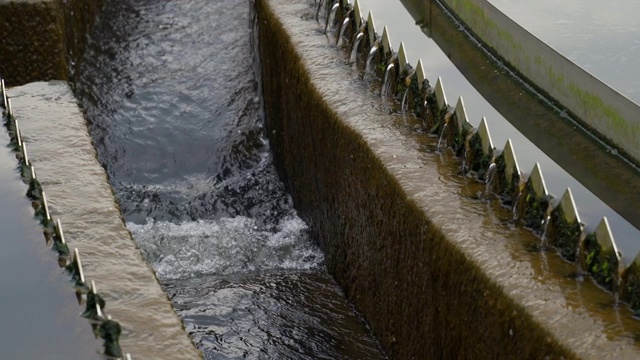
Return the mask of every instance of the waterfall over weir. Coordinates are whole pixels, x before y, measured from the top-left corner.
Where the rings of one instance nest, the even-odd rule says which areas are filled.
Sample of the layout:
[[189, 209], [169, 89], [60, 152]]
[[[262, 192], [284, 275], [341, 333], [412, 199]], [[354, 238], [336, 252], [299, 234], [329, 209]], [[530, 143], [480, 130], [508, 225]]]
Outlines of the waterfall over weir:
[[161, 2], [137, 0], [115, 0], [108, 3], [89, 41], [76, 84], [76, 93], [85, 112], [101, 164], [105, 167], [128, 226], [147, 261], [152, 265], [196, 346], [203, 351], [205, 359], [239, 358], [292, 359], [337, 358], [370, 359], [384, 358], [375, 339], [324, 268], [324, 255], [308, 236], [308, 226], [300, 219], [274, 169], [268, 143], [264, 137], [258, 65], [254, 52], [255, 38], [252, 4], [235, 1], [178, 0]]
[[[378, 37], [370, 11], [366, 22], [360, 18], [359, 3], [262, 0], [248, 6], [234, 1], [175, 0], [160, 3], [141, 0], [111, 0], [90, 39], [74, 85], [87, 119], [100, 162], [105, 167], [127, 224], [146, 260], [151, 264], [191, 337], [206, 358], [385, 358], [372, 332], [392, 358], [563, 357], [637, 356], [639, 326], [617, 296], [638, 310], [638, 279], [624, 266], [606, 217], [594, 229], [585, 230], [570, 188], [556, 203], [548, 191], [538, 162], [529, 176], [520, 172], [510, 139], [501, 152], [493, 146], [486, 117], [476, 129], [468, 122], [462, 97], [453, 109], [447, 104], [442, 78], [431, 88], [420, 60], [413, 70], [401, 42], [397, 55], [391, 47], [387, 28]], [[27, 191], [48, 246], [56, 252], [94, 330], [100, 329], [106, 354], [121, 358], [114, 333], [133, 358], [191, 358], [198, 357], [122, 222], [78, 112], [66, 84], [52, 82], [13, 88], [2, 98], [3, 116]], [[74, 116], [53, 115], [48, 107], [69, 109]], [[614, 292], [615, 298], [595, 287], [595, 282]], [[65, 236], [58, 220], [65, 219]], [[254, 56], [259, 47], [261, 62]]]
[[[257, 1], [262, 15], [260, 40], [268, 130], [276, 163], [302, 217], [312, 223], [312, 236], [323, 246], [328, 267], [373, 328], [390, 356], [400, 358], [495, 358], [594, 357], [616, 353], [623, 357], [639, 353], [631, 335], [638, 327], [627, 308], [621, 314], [614, 298], [596, 287], [592, 281], [576, 282], [577, 265], [564, 262], [560, 257], [540, 253], [540, 231], [547, 226], [541, 221], [552, 203], [538, 164], [526, 181], [513, 171], [514, 163], [503, 164], [501, 158], [513, 159], [513, 153], [494, 148], [485, 117], [476, 130], [465, 119], [461, 98], [455, 110], [447, 105], [441, 78], [433, 88], [426, 81], [420, 60], [414, 73], [407, 61], [403, 45], [399, 45], [390, 97], [397, 100], [408, 87], [408, 107], [417, 117], [406, 116], [398, 104], [387, 107], [379, 101], [379, 87], [364, 74], [363, 62], [357, 64], [358, 71], [347, 71], [338, 64], [349, 62], [349, 53], [341, 57], [319, 45], [327, 41], [325, 36], [316, 35], [327, 19], [319, 15], [319, 24], [310, 20], [318, 4], [295, 4], [282, 0]], [[520, 191], [520, 184], [526, 188], [513, 227], [511, 211], [482, 196], [498, 170], [503, 181], [505, 168], [510, 169], [508, 182]], [[564, 217], [574, 225], [580, 222], [571, 201], [564, 201], [552, 210], [552, 222]], [[448, 151], [435, 152], [437, 138], [424, 135], [430, 129], [443, 129], [444, 123], [451, 123], [442, 139]], [[325, 3], [328, 9], [338, 2], [343, 6], [336, 11], [334, 26], [341, 24], [343, 15], [359, 6], [337, 1]], [[369, 12], [365, 33], [370, 34], [361, 52], [380, 39], [373, 27], [373, 15]], [[385, 54], [375, 68], [379, 78], [394, 53]], [[460, 177], [461, 154], [465, 154], [466, 164]], [[575, 229], [567, 229], [573, 244]], [[555, 236], [565, 233], [561, 225]], [[572, 199], [569, 189], [563, 198]]]

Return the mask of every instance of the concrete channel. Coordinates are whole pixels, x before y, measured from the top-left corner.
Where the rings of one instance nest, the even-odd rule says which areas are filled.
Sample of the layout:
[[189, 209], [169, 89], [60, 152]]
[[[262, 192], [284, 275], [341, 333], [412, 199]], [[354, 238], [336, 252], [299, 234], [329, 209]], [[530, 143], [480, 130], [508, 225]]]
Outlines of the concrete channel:
[[[145, 262], [125, 225], [103, 169], [98, 162], [82, 113], [66, 81], [34, 82], [40, 80], [72, 80], [84, 48], [86, 37], [102, 6], [103, 1], [4, 1], [0, 2], [0, 33], [3, 37], [0, 55], [0, 72], [2, 76], [2, 104], [3, 118], [11, 136], [11, 144], [17, 153], [19, 173], [29, 185], [28, 196], [32, 198], [36, 217], [44, 228], [43, 248], [49, 247], [58, 252], [58, 265], [71, 275], [73, 285], [68, 287], [68, 295], [73, 298], [74, 288], [78, 302], [87, 309], [81, 314], [88, 319], [86, 330], [94, 329], [96, 339], [104, 341], [103, 352], [107, 357], [186, 359], [203, 357], [192, 344], [149, 265]], [[77, 344], [77, 355], [83, 354], [83, 344]], [[65, 344], [73, 350], [75, 344]]]
[[[41, 227], [33, 218], [33, 210], [24, 195], [29, 187], [23, 182], [16, 170], [17, 166], [15, 155], [9, 148], [3, 147], [0, 152], [0, 226], [2, 230], [3, 250], [0, 256], [0, 315], [3, 320], [0, 324], [0, 347], [3, 357], [9, 359], [88, 359], [101, 351], [101, 344], [88, 329], [90, 328], [85, 319], [77, 316], [83, 309], [77, 302], [70, 288], [68, 278], [57, 265], [49, 248], [45, 246]], [[8, 134], [0, 131], [0, 140], [4, 145], [10, 142]]]
[[[22, 134], [21, 154], [28, 148], [28, 162], [23, 154], [23, 171], [29, 174], [33, 169], [42, 190], [47, 196], [42, 195], [39, 206], [44, 212], [42, 221], [45, 228], [55, 230], [56, 235], [60, 233], [59, 223], [52, 224], [59, 218], [64, 227], [64, 236], [60, 235], [69, 249], [78, 249], [82, 257], [81, 271], [85, 277], [75, 284], [78, 292], [85, 293], [82, 288], [90, 285], [93, 280], [99, 287], [99, 294], [106, 304], [105, 317], [99, 316], [99, 321], [108, 320], [111, 315], [124, 329], [119, 339], [119, 345], [127, 352], [145, 358], [193, 359], [198, 357], [198, 353], [184, 331], [181, 324], [159, 284], [152, 269], [146, 264], [125, 225], [103, 169], [98, 162], [83, 116], [66, 82], [37, 82], [7, 89], [13, 119], [19, 121], [19, 131], [14, 127], [14, 134]], [[72, 261], [79, 262], [79, 256], [76, 251]]]
[[[325, 251], [329, 270], [365, 318], [389, 355], [394, 358], [562, 357], [567, 358], [638, 357], [640, 351], [631, 337], [637, 326], [624, 319], [611, 330], [612, 317], [630, 317], [628, 312], [612, 306], [598, 313], [598, 301], [611, 302], [609, 295], [587, 283], [582, 294], [567, 296], [566, 279], [552, 272], [560, 268], [565, 273], [576, 268], [556, 258], [549, 259], [526, 247], [538, 241], [532, 233], [503, 220], [511, 215], [498, 205], [477, 199], [486, 186], [468, 177], [459, 177], [458, 159], [453, 154], [426, 151], [446, 136], [447, 147], [458, 139], [441, 129], [440, 140], [426, 135], [423, 131], [407, 132], [407, 123], [415, 130], [420, 124], [373, 95], [371, 83], [363, 82], [361, 72], [351, 67], [322, 29], [328, 27], [315, 19], [319, 3], [310, 1], [256, 0], [267, 124], [277, 166], [313, 236]], [[103, 169], [98, 164], [83, 117], [66, 82], [51, 82], [12, 87], [6, 92], [12, 104], [2, 101], [9, 122], [16, 119], [9, 132], [20, 141], [16, 147], [25, 180], [34, 183], [36, 167], [38, 183], [48, 193], [35, 200], [36, 212], [55, 243], [63, 236], [56, 219], [62, 218], [67, 246], [80, 249], [84, 266], [79, 265], [79, 254], [68, 257], [85, 276], [76, 288], [81, 303], [97, 293], [89, 280], [94, 280], [107, 306], [100, 318], [108, 314], [123, 325], [119, 345], [134, 358], [192, 359], [201, 357], [185, 333], [150, 267], [145, 264], [124, 223]], [[74, 60], [82, 50], [82, 40], [99, 6], [54, 1], [41, 2], [0, 3], [0, 15], [21, 12], [15, 6], [36, 6], [27, 17], [14, 16], [6, 30], [46, 23], [51, 31], [38, 34], [49, 47], [30, 54], [14, 31], [8, 45], [12, 54], [25, 53], [32, 62], [0, 57], [0, 72], [9, 73], [8, 83], [15, 84], [45, 79], [67, 79], [73, 76]], [[437, 104], [431, 120], [458, 122], [459, 128], [469, 130], [461, 101], [447, 108], [442, 80], [429, 79], [434, 88], [423, 85], [427, 79], [420, 63], [412, 74], [420, 81], [406, 84], [406, 94], [417, 88], [409, 103], [430, 92], [424, 103]], [[487, 124], [484, 119], [478, 127], [477, 148], [471, 156], [481, 160], [494, 153]], [[349, 10], [351, 6], [342, 1], [329, 17], [350, 19], [369, 31], [369, 42], [377, 39], [372, 26]], [[559, 200], [560, 214], [572, 224], [581, 224], [570, 191]], [[529, 177], [530, 195], [544, 200], [548, 196], [538, 165]], [[618, 251], [598, 239], [611, 235], [606, 223], [591, 229], [603, 252], [610, 251], [620, 261]], [[393, 58], [398, 75], [410, 71], [402, 44]], [[393, 51], [384, 31], [380, 56], [385, 60]], [[40, 71], [33, 68], [53, 54], [52, 68]], [[75, 11], [88, 15], [69, 21]], [[478, 168], [473, 172], [484, 175], [488, 169]], [[337, 85], [325, 79], [345, 79]], [[511, 162], [510, 175], [519, 173]], [[403, 86], [400, 81], [389, 86], [393, 89]]]
[[[261, 49], [268, 128], [278, 165], [304, 219], [313, 225], [315, 236], [327, 254], [329, 268], [365, 317], [391, 356], [400, 358], [493, 357], [513, 357], [536, 358], [551, 356], [595, 358], [603, 356], [622, 357], [635, 356], [638, 348], [624, 335], [606, 336], [598, 315], [567, 306], [563, 286], [549, 286], [550, 273], [540, 277], [533, 275], [530, 262], [505, 250], [511, 240], [521, 243], [527, 235], [491, 231], [473, 220], [473, 207], [464, 195], [469, 189], [457, 191], [439, 181], [446, 166], [438, 166], [443, 160], [438, 154], [420, 151], [426, 140], [418, 135], [414, 144], [403, 139], [402, 131], [392, 124], [407, 123], [407, 117], [399, 113], [396, 121], [390, 120], [388, 110], [380, 109], [379, 98], [372, 98], [367, 84], [355, 80], [363, 75], [345, 73], [335, 51], [319, 44], [335, 44], [334, 32], [320, 30], [352, 13], [347, 4], [334, 5], [326, 20], [315, 21], [315, 4], [290, 4], [280, 1], [260, 1]], [[399, 49], [383, 67], [371, 66], [386, 75], [395, 66], [401, 74], [408, 69], [402, 62], [405, 57], [401, 44]], [[439, 108], [445, 105], [442, 88], [439, 79], [434, 89]], [[372, 18], [369, 14], [364, 32], [373, 46]], [[323, 79], [346, 78], [339, 86]], [[424, 75], [418, 65], [414, 74], [419, 79]], [[534, 167], [532, 178], [534, 193], [537, 186]], [[449, 114], [460, 119], [457, 106]], [[386, 51], [384, 28], [380, 45]], [[276, 59], [289, 59], [284, 64]]]

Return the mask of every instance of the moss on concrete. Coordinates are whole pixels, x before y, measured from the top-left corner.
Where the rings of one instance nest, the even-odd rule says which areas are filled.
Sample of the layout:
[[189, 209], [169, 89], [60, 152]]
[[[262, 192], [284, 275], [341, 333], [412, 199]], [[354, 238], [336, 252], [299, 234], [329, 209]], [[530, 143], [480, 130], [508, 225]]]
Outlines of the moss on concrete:
[[[602, 247], [598, 244], [597, 240], [594, 234], [589, 234], [586, 238], [584, 244], [585, 251], [584, 252], [585, 256], [584, 263], [586, 269], [595, 281], [601, 286], [610, 291], [614, 290], [614, 286], [617, 279], [617, 271], [619, 264], [617, 257], [612, 251], [603, 251]], [[634, 299], [631, 303], [632, 307], [636, 310], [639, 308], [640, 301]], [[636, 291], [634, 296], [637, 296], [640, 292]]]
[[622, 285], [620, 290], [621, 296], [621, 300], [628, 303], [634, 312], [636, 316], [640, 316], [640, 269], [637, 262], [633, 262], [625, 271], [622, 277]]
[[482, 180], [493, 158], [493, 149], [488, 154], [484, 154], [482, 147], [482, 141], [480, 136], [478, 132], [477, 132], [470, 137], [468, 144], [469, 144], [468, 149], [469, 170], [475, 172], [477, 178]]
[[[546, 236], [550, 245], [554, 246], [562, 257], [567, 260], [572, 262], [576, 261], [576, 257], [582, 231], [580, 224], [576, 221], [572, 222], [568, 222], [562, 209], [559, 205], [551, 211], [550, 220]], [[587, 263], [590, 263], [588, 255]], [[587, 268], [591, 265], [587, 264]]]
[[0, 2], [0, 33], [3, 37], [0, 43], [0, 73], [6, 82], [7, 86], [15, 86], [35, 81], [50, 80], [66, 80], [72, 75], [79, 64], [84, 48], [85, 38], [97, 15], [102, 6], [104, 0], [46, 0], [34, 2]]
[[538, 196], [534, 190], [530, 180], [526, 182], [521, 193], [521, 197], [515, 205], [517, 214], [519, 214], [518, 219], [524, 226], [531, 229], [535, 233], [541, 235], [543, 231], [542, 225], [545, 218], [550, 207], [550, 197]]
[[260, 29], [259, 41], [267, 121], [266, 125], [278, 170], [293, 198], [300, 215], [310, 224], [310, 233], [325, 251], [327, 267], [366, 320], [390, 357], [400, 359], [463, 358], [574, 358], [573, 354], [561, 345], [526, 312], [510, 298], [451, 242], [406, 193], [362, 137], [330, 108], [312, 82], [288, 34], [270, 7], [268, 0], [257, 0]]
[[513, 171], [509, 182], [507, 178], [505, 157], [504, 156], [504, 152], [496, 157], [496, 172], [493, 191], [500, 197], [502, 204], [511, 207], [515, 206], [515, 202], [520, 193], [520, 176], [517, 171]]

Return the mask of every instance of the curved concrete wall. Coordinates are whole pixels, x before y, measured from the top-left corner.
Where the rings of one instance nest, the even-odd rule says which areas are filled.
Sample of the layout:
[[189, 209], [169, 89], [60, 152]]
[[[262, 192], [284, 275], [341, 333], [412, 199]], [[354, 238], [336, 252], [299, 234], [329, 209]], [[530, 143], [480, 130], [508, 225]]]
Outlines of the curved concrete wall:
[[70, 0], [14, 1], [0, 0], [0, 72], [9, 87], [42, 80], [67, 80], [73, 74], [79, 63], [84, 47], [85, 39], [105, 0]]
[[327, 267], [368, 322], [385, 349], [392, 358], [563, 358], [611, 356], [629, 357], [637, 351], [624, 339], [608, 339], [596, 325], [600, 320], [567, 307], [562, 289], [537, 282], [530, 273], [531, 265], [510, 255], [503, 231], [484, 224], [477, 212], [464, 210], [472, 203], [455, 184], [446, 184], [441, 180], [458, 172], [457, 166], [447, 170], [439, 155], [420, 151], [421, 145], [412, 144], [386, 111], [379, 111], [379, 96], [370, 96], [370, 89], [338, 56], [318, 27], [325, 28], [314, 21], [313, 5], [282, 0], [258, 0], [259, 38], [267, 129], [277, 166], [301, 216], [309, 223], [313, 237], [325, 251]]
[[486, 0], [441, 0], [475, 34], [513, 67], [550, 96], [555, 99], [581, 120], [583, 124], [605, 137], [613, 145], [618, 148], [636, 163], [640, 163], [640, 107], [636, 104], [599, 80], [530, 33], [497, 9]]

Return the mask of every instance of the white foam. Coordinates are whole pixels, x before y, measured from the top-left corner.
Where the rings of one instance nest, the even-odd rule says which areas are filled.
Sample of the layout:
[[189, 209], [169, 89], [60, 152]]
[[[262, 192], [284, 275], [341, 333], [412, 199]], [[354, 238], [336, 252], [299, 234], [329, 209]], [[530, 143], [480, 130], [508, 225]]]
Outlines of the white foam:
[[309, 240], [307, 233], [307, 225], [298, 216], [287, 216], [280, 221], [274, 232], [261, 230], [254, 219], [240, 216], [232, 218], [223, 218], [213, 221], [204, 221], [186, 222], [179, 224], [149, 220], [143, 226], [132, 223], [127, 224], [147, 260], [152, 264], [161, 279], [183, 279], [202, 275], [219, 274], [228, 274], [240, 272], [277, 270], [312, 269], [323, 266], [324, 256], [318, 247]]

